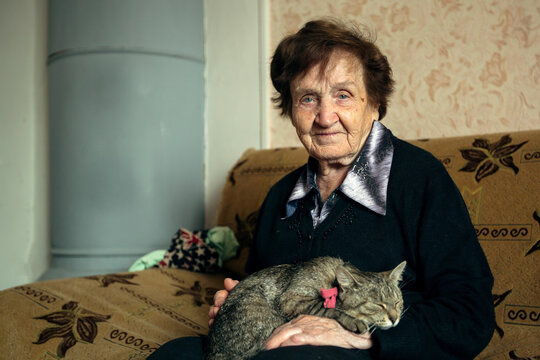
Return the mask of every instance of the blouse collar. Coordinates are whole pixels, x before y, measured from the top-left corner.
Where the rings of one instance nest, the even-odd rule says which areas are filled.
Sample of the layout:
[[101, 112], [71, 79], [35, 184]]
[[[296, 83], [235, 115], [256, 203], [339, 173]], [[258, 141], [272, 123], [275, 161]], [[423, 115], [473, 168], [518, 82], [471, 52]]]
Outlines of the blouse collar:
[[[343, 194], [359, 204], [381, 215], [386, 215], [387, 191], [394, 149], [391, 138], [391, 131], [378, 121], [374, 121], [371, 131], [364, 145], [356, 159], [351, 165], [344, 180], [338, 189]], [[288, 199], [286, 207], [286, 218], [292, 215], [297, 207], [298, 201], [308, 195], [314, 189], [318, 192], [316, 177], [317, 161], [310, 157], [305, 168], [294, 187]]]

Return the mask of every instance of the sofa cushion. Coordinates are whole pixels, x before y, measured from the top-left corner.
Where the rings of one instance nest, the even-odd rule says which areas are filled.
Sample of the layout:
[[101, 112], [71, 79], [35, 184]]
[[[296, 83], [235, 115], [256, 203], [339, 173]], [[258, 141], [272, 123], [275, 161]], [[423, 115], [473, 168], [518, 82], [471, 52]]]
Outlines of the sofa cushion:
[[150, 269], [137, 272], [111, 274], [49, 281], [19, 286], [0, 292], [0, 352], [2, 358], [19, 359], [55, 359], [59, 358], [74, 359], [144, 359], [157, 348], [175, 337], [205, 335], [208, 331], [208, 309], [217, 290], [223, 288], [223, 276], [195, 273], [178, 269]]
[[[493, 293], [496, 316], [496, 331], [490, 344], [478, 359], [514, 359], [540, 356], [540, 260], [540, 130], [520, 132], [411, 141], [415, 145], [425, 149], [430, 152], [442, 162], [461, 192], [476, 230], [480, 242], [486, 254], [495, 278]], [[267, 150], [247, 150], [230, 172], [223, 192], [217, 220], [218, 224], [229, 226], [236, 232], [242, 247], [237, 258], [227, 263], [225, 267], [238, 276], [244, 276], [243, 269], [256, 220], [257, 211], [270, 187], [287, 173], [304, 164], [307, 158], [304, 148], [284, 148]]]

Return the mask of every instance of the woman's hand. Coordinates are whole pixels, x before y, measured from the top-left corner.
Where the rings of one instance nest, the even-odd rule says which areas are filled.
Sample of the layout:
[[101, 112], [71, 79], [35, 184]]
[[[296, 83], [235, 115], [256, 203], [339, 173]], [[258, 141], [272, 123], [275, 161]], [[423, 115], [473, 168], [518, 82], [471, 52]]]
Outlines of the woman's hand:
[[214, 304], [210, 306], [209, 312], [208, 317], [209, 315], [209, 327], [213, 324], [215, 318], [220, 308], [223, 304], [228, 296], [229, 292], [238, 284], [239, 280], [234, 280], [230, 278], [226, 278], [224, 281], [224, 285], [225, 289], [216, 292], [214, 296]]
[[302, 315], [277, 328], [268, 339], [265, 346], [268, 350], [284, 346], [307, 345], [326, 345], [337, 346], [345, 348], [368, 349], [372, 347], [372, 340], [369, 333], [360, 334], [356, 334], [345, 329], [336, 321], [332, 319], [308, 315]]

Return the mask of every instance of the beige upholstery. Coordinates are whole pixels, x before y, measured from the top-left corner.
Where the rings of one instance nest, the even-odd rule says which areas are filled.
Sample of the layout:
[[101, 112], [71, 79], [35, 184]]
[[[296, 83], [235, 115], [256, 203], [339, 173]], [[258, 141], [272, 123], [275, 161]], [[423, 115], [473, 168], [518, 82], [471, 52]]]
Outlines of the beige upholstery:
[[[224, 274], [210, 275], [171, 269], [150, 269], [145, 271], [50, 281], [20, 286], [0, 292], [0, 352], [4, 358], [38, 359], [54, 359], [65, 355], [65, 359], [144, 359], [158, 346], [173, 338], [207, 333], [208, 306], [216, 289], [221, 288]], [[494, 298], [497, 321], [497, 329], [489, 346], [477, 359], [532, 359], [540, 356], [540, 179], [540, 130], [503, 134], [418, 141], [413, 143], [430, 151], [443, 162], [462, 193], [495, 277]], [[304, 150], [288, 148], [272, 150], [247, 150], [229, 173], [218, 213], [218, 224], [230, 226], [236, 233], [242, 247], [237, 258], [226, 263], [225, 270], [241, 277], [259, 207], [269, 187], [285, 174], [305, 163], [307, 156]]]

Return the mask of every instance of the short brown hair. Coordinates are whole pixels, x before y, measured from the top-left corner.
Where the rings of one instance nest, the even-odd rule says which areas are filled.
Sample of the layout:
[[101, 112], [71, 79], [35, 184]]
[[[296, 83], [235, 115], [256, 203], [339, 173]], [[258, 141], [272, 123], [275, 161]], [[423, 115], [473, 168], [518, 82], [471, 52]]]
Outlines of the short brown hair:
[[271, 64], [271, 76], [272, 82], [278, 94], [272, 99], [281, 111], [281, 115], [292, 117], [292, 96], [290, 90], [290, 83], [298, 76], [305, 73], [313, 66], [321, 63], [321, 72], [325, 69], [331, 54], [336, 49], [342, 49], [350, 52], [358, 58], [363, 66], [363, 75], [369, 103], [373, 105], [379, 105], [379, 120], [385, 116], [389, 99], [394, 87], [394, 81], [392, 77], [392, 71], [387, 59], [373, 42], [357, 28], [352, 26], [347, 26], [337, 20], [330, 20], [326, 19], [307, 22], [297, 33], [286, 37], [280, 42], [273, 56]]

